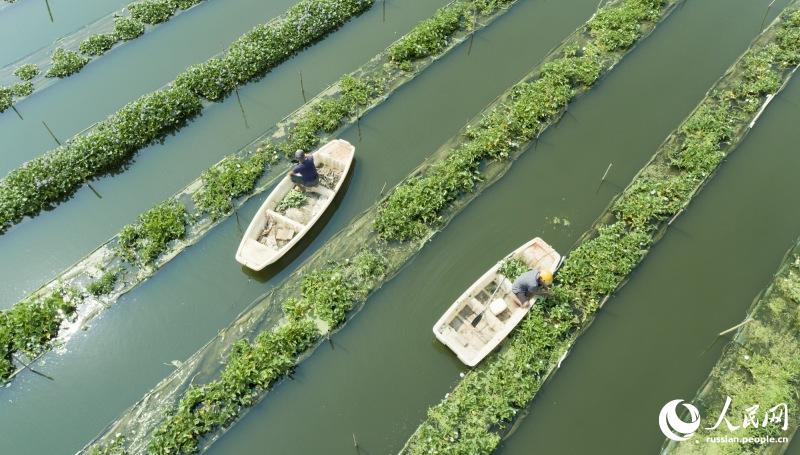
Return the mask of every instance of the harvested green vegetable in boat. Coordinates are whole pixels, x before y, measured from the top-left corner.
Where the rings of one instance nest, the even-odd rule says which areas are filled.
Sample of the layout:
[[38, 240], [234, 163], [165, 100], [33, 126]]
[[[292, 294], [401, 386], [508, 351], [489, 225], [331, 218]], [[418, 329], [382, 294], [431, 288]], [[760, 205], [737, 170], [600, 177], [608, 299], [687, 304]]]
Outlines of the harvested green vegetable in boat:
[[304, 206], [306, 203], [308, 198], [305, 193], [296, 189], [291, 189], [276, 207], [276, 211], [280, 213], [285, 213], [287, 209], [294, 208], [298, 208]]
[[519, 275], [528, 271], [528, 267], [526, 263], [519, 258], [513, 257], [515, 258], [510, 258], [504, 261], [498, 272], [513, 282]]

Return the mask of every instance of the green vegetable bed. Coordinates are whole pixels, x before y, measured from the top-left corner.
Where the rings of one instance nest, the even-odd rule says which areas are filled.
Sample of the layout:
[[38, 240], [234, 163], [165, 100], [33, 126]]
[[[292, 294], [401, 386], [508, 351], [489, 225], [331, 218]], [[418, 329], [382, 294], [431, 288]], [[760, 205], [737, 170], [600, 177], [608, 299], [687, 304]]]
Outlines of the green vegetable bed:
[[[160, 267], [233, 213], [234, 207], [270, 188], [275, 179], [284, 176], [279, 169], [274, 177], [267, 171], [283, 152], [290, 154], [299, 148], [312, 151], [327, 136], [343, 126], [356, 122], [359, 115], [383, 102], [390, 94], [463, 40], [469, 31], [486, 25], [503, 12], [503, 8], [514, 0], [457, 0], [441, 9], [455, 8], [461, 11], [478, 11], [471, 21], [465, 21], [451, 36], [447, 47], [434, 54], [403, 62], [391, 62], [388, 48], [351, 74], [345, 76], [239, 152], [229, 155], [176, 195], [141, 215], [138, 222], [124, 227], [120, 233], [31, 295], [26, 300], [47, 298], [67, 286], [82, 290], [78, 311], [85, 307], [95, 307], [99, 301], [103, 308], [110, 306], [121, 295], [154, 274]], [[50, 338], [54, 338], [64, 318], [59, 316], [51, 328]], [[104, 284], [111, 279], [105, 270], [113, 270], [113, 284]], [[409, 33], [414, 33], [424, 22]]]
[[[727, 397], [733, 399], [727, 412], [727, 416], [742, 416], [747, 414], [747, 408], [757, 404], [759, 420], [774, 406], [786, 405], [789, 416], [800, 404], [797, 387], [800, 382], [800, 243], [789, 252], [765, 293], [756, 300], [746, 320], [751, 321], [742, 327], [727, 347], [693, 402], [704, 416], [720, 416]], [[706, 438], [731, 437], [730, 431], [723, 425], [714, 430], [708, 430], [703, 424], [691, 440], [681, 443], [666, 440], [664, 454], [740, 454], [779, 453], [786, 449], [788, 443], [756, 444], [713, 444], [706, 442]], [[798, 429], [798, 420], [788, 417], [787, 430], [783, 431], [781, 418], [774, 422], [737, 429], [736, 437], [760, 440], [792, 436]]]
[[[667, 227], [670, 220], [684, 209], [727, 154], [735, 149], [766, 104], [768, 94], [774, 95], [786, 84], [800, 61], [800, 13], [797, 1], [754, 41], [750, 48], [715, 85], [696, 109], [669, 138], [574, 251], [570, 253], [556, 277], [553, 293], [523, 321], [506, 342], [505, 350], [491, 356], [464, 378], [447, 397], [428, 411], [427, 417], [409, 440], [402, 454], [440, 453], [461, 454], [489, 453], [498, 445], [501, 431], [534, 396], [545, 380], [553, 372], [562, 356], [591, 320], [594, 314], [625, 279]], [[642, 1], [625, 1], [616, 7], [640, 9]], [[606, 23], [607, 15], [597, 15], [589, 25]], [[606, 32], [594, 34], [595, 38], [608, 43]], [[626, 17], [623, 11], [610, 16]], [[630, 27], [618, 26], [613, 29], [626, 30]]]
[[[12, 171], [0, 181], [0, 232], [29, 216], [34, 216], [44, 209], [53, 207], [89, 180], [124, 165], [142, 148], [178, 130], [202, 111], [202, 98], [216, 101], [222, 99], [236, 87], [260, 76], [304, 48], [340, 27], [347, 20], [369, 8], [375, 0], [302, 0], [278, 19], [255, 27], [235, 41], [223, 55], [191, 67], [178, 76], [170, 86], [139, 98], [101, 122], [88, 134], [79, 136]], [[54, 75], [71, 74], [86, 62], [85, 58], [61, 49], [57, 63], [50, 70]], [[7, 98], [0, 93], [0, 102]]]
[[[79, 72], [87, 63], [111, 49], [117, 42], [132, 40], [145, 33], [145, 24], [155, 24], [167, 21], [180, 10], [185, 10], [204, 0], [146, 0], [129, 4], [127, 8], [116, 12], [106, 17], [108, 21], [114, 20], [114, 30], [108, 33], [93, 33], [86, 36], [84, 30], [58, 40], [65, 42], [74, 41], [74, 37], [85, 36], [76, 49], [57, 47], [52, 53], [50, 65], [42, 76], [46, 78], [63, 78]], [[40, 74], [40, 69], [35, 63], [25, 63], [18, 66], [14, 73], [25, 85], [18, 83], [10, 87], [0, 87], [0, 95], [7, 89], [12, 89], [13, 98], [0, 96], [0, 112], [4, 111], [23, 98], [33, 93], [35, 89], [34, 82], [44, 82], [33, 80]], [[38, 88], [45, 87], [43, 83], [36, 86]], [[92, 25], [97, 26], [102, 20]], [[31, 60], [31, 55], [25, 60]]]
[[[202, 434], [217, 436], [235, 421], [236, 416], [226, 416], [224, 421], [207, 421], [202, 411], [217, 399], [193, 401], [193, 391], [205, 384], [216, 384], [229, 368], [231, 363], [224, 363], [217, 372], [215, 367], [207, 368], [212, 359], [228, 358], [236, 352], [235, 343], [238, 338], [253, 339], [285, 322], [313, 314], [321, 333], [328, 333], [346, 320], [347, 312], [363, 304], [368, 295], [398, 272], [426, 243], [430, 238], [475, 197], [475, 192], [464, 191], [451, 200], [447, 209], [439, 212], [436, 222], [401, 240], [388, 239], [375, 226], [399, 190], [423, 177], [411, 177], [396, 187], [388, 197], [368, 210], [330, 240], [283, 282], [254, 304], [231, 325], [187, 361], [136, 405], [108, 427], [92, 447], [101, 448], [118, 444], [119, 435], [124, 438], [124, 446], [132, 453], [148, 451], [154, 453], [191, 451], [204, 448], [209, 440], [196, 441], [197, 427], [191, 422], [199, 422]], [[482, 176], [471, 189], [485, 188], [499, 179], [511, 165], [512, 160], [487, 160], [475, 172]], [[492, 112], [504, 112], [507, 100], [520, 94], [525, 100], [536, 99], [538, 86], [548, 88], [553, 86], [532, 84], [526, 91], [515, 85], [510, 94], [477, 118], [493, 117]], [[455, 150], [448, 144], [412, 174], [425, 176], [449, 161]], [[582, 54], [571, 45], [554, 53], [554, 60], [543, 67], [556, 81], [560, 81], [560, 57], [581, 59]], [[613, 66], [626, 54], [626, 48], [611, 54], [593, 54], [599, 63], [591, 81]], [[535, 120], [548, 124], [556, 118], [555, 112], [550, 119], [520, 119], [524, 131], [541, 130], [544, 126], [534, 127]], [[507, 155], [514, 158], [524, 151], [524, 135]], [[371, 266], [355, 265], [349, 258], [360, 258], [369, 251]], [[577, 76], [573, 96], [588, 88], [582, 85], [586, 78]], [[659, 6], [657, 19], [664, 17], [675, 3]], [[643, 19], [642, 36], [653, 29], [653, 22]], [[461, 142], [469, 142], [474, 136], [468, 132], [458, 137]], [[365, 283], [354, 292], [347, 284], [353, 281]], [[181, 413], [187, 403], [193, 403], [192, 413]], [[244, 412], [251, 403], [239, 404], [237, 413]], [[570, 65], [570, 74], [584, 74], [573, 70], [583, 65]], [[539, 80], [540, 67], [528, 80]], [[359, 275], [351, 268], [373, 270]], [[173, 410], [164, 417], [160, 417], [165, 407]], [[265, 389], [257, 388], [254, 393], [261, 397]], [[354, 280], [348, 277], [355, 273], [363, 278]], [[161, 423], [154, 428], [151, 422], [160, 419]], [[550, 91], [543, 91], [540, 96], [548, 95]]]

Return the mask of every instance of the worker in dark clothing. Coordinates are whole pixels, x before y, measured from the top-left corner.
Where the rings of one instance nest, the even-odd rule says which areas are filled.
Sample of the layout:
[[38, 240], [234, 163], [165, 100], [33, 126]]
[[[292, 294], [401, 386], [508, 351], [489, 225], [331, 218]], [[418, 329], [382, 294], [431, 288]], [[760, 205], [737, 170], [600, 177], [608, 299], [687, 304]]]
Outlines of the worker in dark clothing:
[[512, 292], [517, 298], [522, 306], [528, 306], [530, 303], [530, 299], [536, 296], [549, 294], [548, 286], [552, 284], [553, 278], [553, 273], [549, 270], [530, 270], [518, 276], [512, 285]]
[[313, 156], [306, 155], [304, 151], [298, 149], [295, 154], [295, 159], [297, 163], [289, 173], [290, 178], [292, 182], [298, 185], [308, 187], [317, 185], [319, 180], [318, 173], [314, 161]]

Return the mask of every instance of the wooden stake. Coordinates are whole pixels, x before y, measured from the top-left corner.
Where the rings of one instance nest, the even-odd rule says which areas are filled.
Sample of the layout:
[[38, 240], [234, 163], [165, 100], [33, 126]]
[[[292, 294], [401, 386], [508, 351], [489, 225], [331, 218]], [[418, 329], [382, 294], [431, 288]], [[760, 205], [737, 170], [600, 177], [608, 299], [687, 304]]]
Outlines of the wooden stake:
[[328, 341], [330, 346], [332, 350], [335, 350], [335, 347], [333, 342], [331, 338], [329, 332], [326, 337], [327, 337], [327, 341]]
[[601, 182], [605, 180], [613, 164], [613, 162], [611, 162], [608, 166], [601, 179]]
[[100, 199], [102, 199], [102, 197], [100, 193], [93, 187], [89, 181], [86, 182], [86, 183], [90, 190]]
[[775, 0], [772, 0], [768, 5], [763, 17], [762, 20], [760, 28], [762, 31], [764, 28], [765, 22], [771, 8], [775, 2]]
[[247, 120], [245, 111], [239, 94], [238, 87], [235, 90], [236, 97], [242, 114], [246, 128], [249, 129], [249, 125]]
[[240, 220], [238, 213], [238, 210], [234, 202], [232, 202], [233, 209], [240, 234], [243, 233], [243, 229]]
[[13, 356], [14, 359], [18, 362], [23, 365], [23, 370], [27, 369], [36, 374], [52, 381], [56, 380], [52, 377], [36, 370], [29, 366], [31, 365], [24, 362], [17, 356]]
[[61, 141], [60, 141], [46, 123], [45, 121], [42, 121], [42, 123], [47, 130], [51, 136], [59, 146], [62, 145]]
[[597, 193], [605, 180], [613, 164], [613, 162], [609, 164], [600, 181], [598, 184], [598, 185], [595, 192], [597, 195]]
[[304, 103], [307, 102], [307, 98], [305, 93], [302, 73], [300, 70], [299, 74], [301, 90], [302, 98], [303, 96]]
[[473, 22], [472, 31], [470, 35], [470, 39], [468, 49], [468, 57], [471, 53], [471, 49], [472, 50], [475, 32], [477, 20], [477, 9], [475, 9], [473, 13]]
[[377, 204], [378, 202], [381, 198], [382, 197], [387, 184], [385, 181], [374, 203]]
[[746, 320], [734, 326], [719, 333], [718, 336], [723, 336], [743, 326], [752, 321], [752, 319], [748, 317]]
[[360, 121], [361, 116], [359, 115], [357, 118], [357, 126], [359, 141], [360, 143], [362, 140], [362, 134], [361, 130]]
[[357, 441], [355, 433], [352, 434], [353, 438], [353, 443], [357, 453], [360, 453], [358, 441]]
[[49, 0], [45, 0], [46, 5], [49, 16], [51, 22], [54, 22], [54, 18], [52, 12], [49, 2]]
[[21, 120], [24, 120], [20, 113], [14, 105], [12, 103], [11, 107]]

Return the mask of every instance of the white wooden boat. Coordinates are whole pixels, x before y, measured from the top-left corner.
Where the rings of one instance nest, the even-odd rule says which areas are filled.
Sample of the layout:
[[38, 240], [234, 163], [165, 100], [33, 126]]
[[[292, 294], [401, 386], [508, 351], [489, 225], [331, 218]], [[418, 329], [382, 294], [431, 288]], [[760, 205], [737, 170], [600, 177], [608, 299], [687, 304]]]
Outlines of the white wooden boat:
[[235, 257], [239, 263], [253, 270], [258, 271], [275, 262], [293, 247], [313, 226], [331, 203], [343, 184], [353, 161], [355, 149], [348, 141], [337, 139], [329, 142], [312, 154], [316, 166], [320, 175], [320, 184], [304, 189], [307, 200], [303, 207], [286, 209], [283, 214], [276, 211], [282, 199], [296, 187], [288, 175], [279, 183], [266, 199], [249, 225], [237, 250]]
[[[503, 262], [494, 265], [459, 297], [436, 323], [433, 328], [434, 335], [454, 352], [463, 363], [471, 367], [476, 365], [502, 342], [527, 313], [538, 297], [531, 299], [531, 306], [522, 306], [511, 291], [512, 281], [498, 272]], [[526, 263], [530, 269], [556, 271], [561, 262], [561, 255], [540, 238], [537, 237], [518, 248], [508, 258], [516, 257]], [[483, 314], [476, 326], [471, 325], [476, 317]]]

